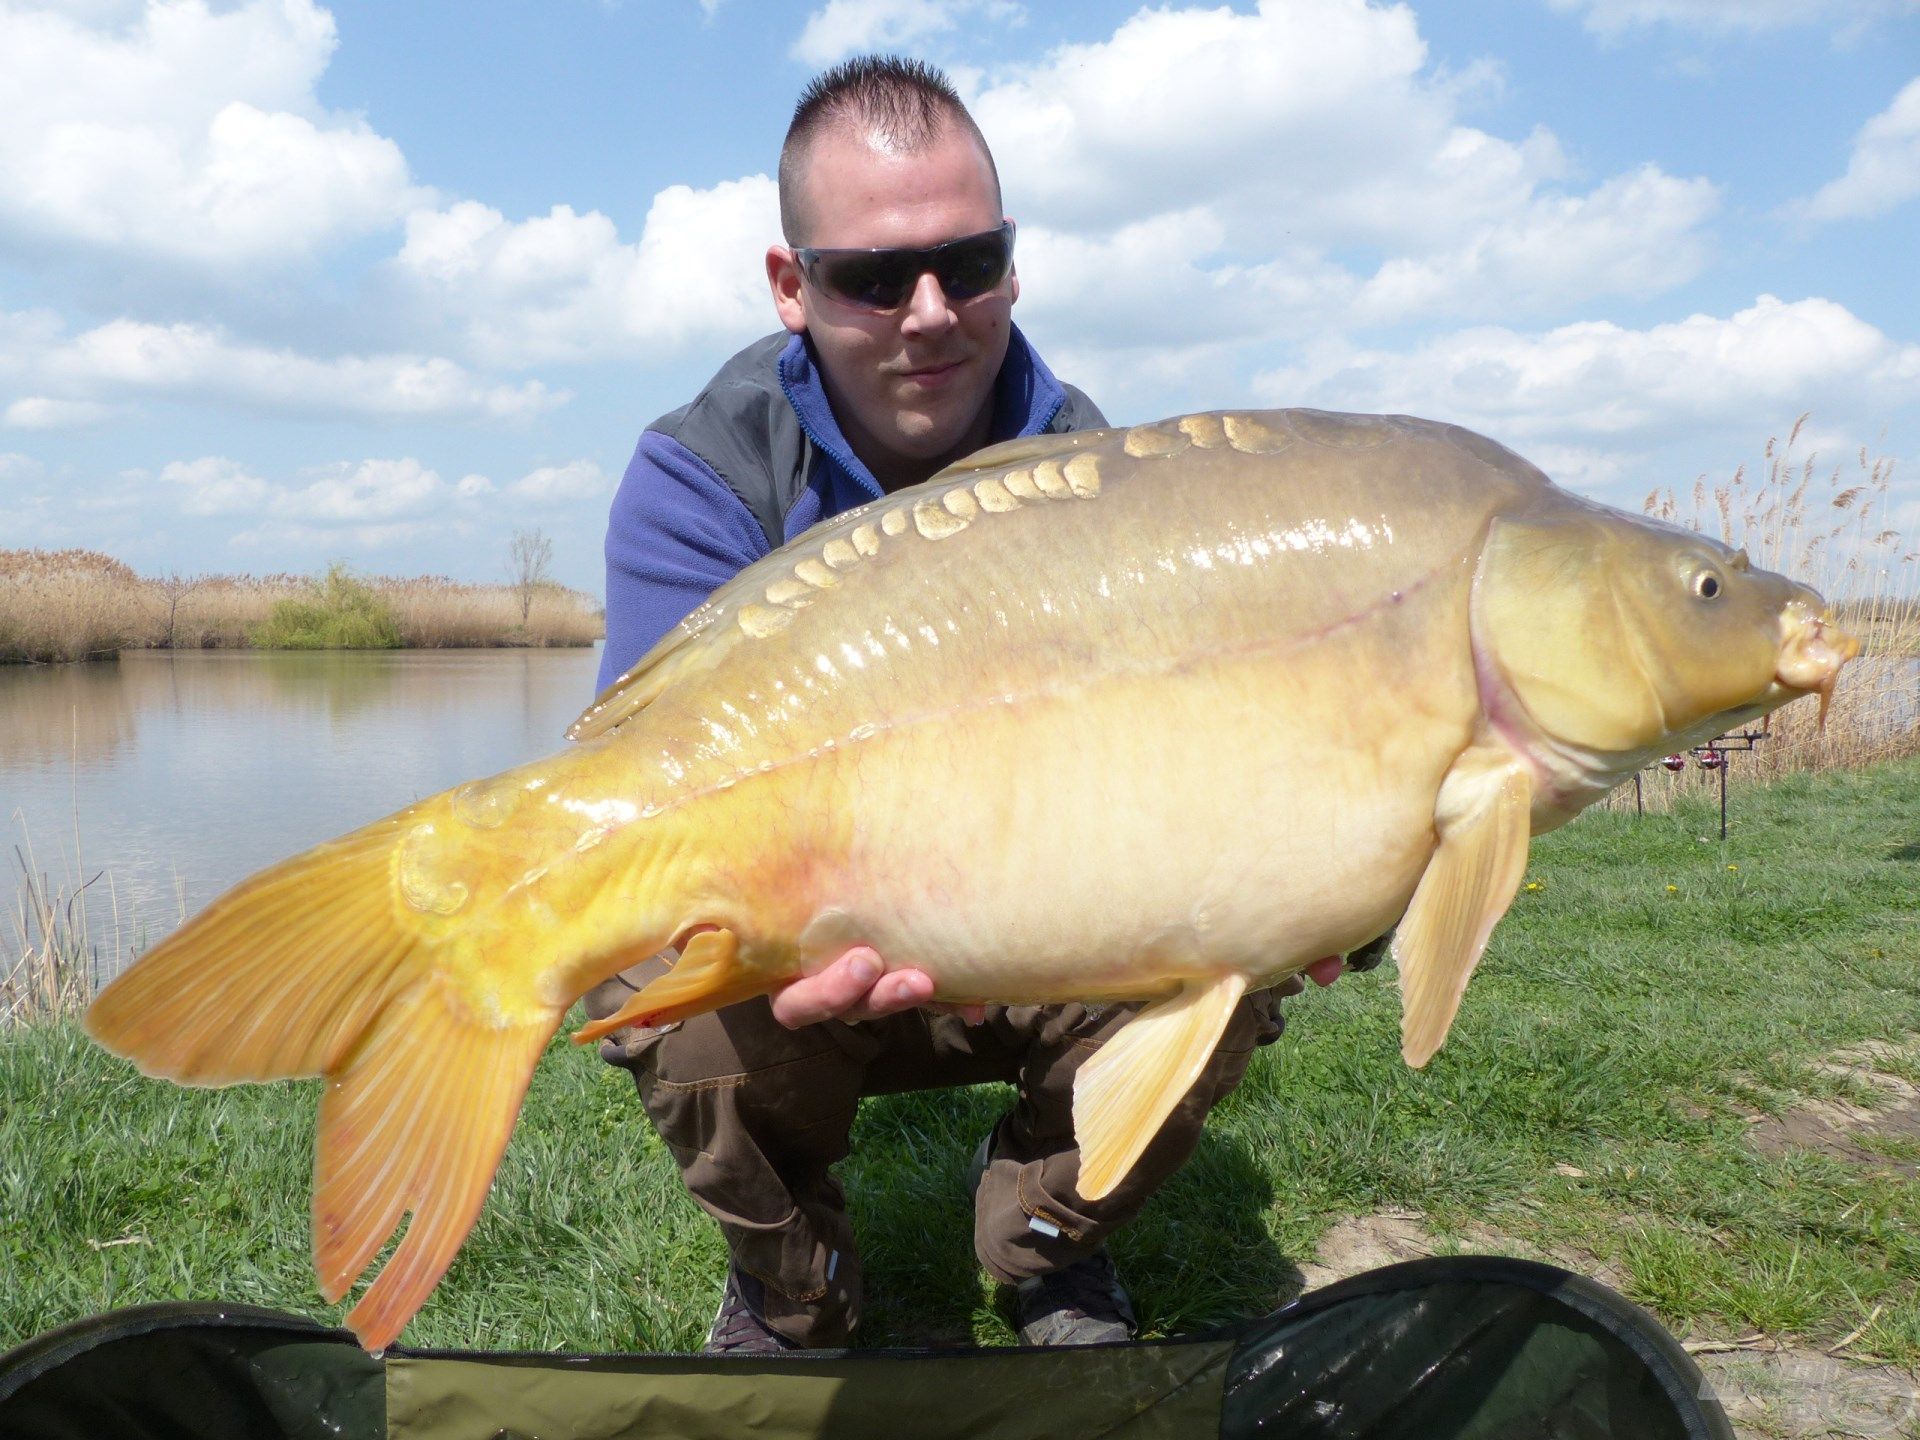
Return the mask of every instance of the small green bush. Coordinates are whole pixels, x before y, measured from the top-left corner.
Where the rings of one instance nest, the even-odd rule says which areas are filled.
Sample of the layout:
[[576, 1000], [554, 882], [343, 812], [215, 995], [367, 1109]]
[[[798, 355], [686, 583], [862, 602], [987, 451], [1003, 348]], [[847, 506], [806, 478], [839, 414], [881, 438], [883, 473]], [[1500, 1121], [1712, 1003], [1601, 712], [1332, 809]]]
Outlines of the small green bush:
[[312, 582], [308, 595], [277, 602], [266, 621], [249, 628], [249, 644], [263, 649], [374, 649], [399, 648], [401, 639], [398, 621], [390, 606], [370, 586], [354, 577], [344, 562], [335, 562], [321, 579]]

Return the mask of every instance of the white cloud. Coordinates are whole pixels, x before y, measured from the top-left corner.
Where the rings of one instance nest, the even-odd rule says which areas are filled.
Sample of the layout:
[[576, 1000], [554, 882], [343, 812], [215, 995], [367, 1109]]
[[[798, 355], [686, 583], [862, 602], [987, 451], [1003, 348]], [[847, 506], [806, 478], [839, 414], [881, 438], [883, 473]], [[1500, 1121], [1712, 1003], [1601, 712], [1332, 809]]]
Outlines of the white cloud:
[[1555, 11], [1582, 15], [1586, 29], [1611, 38], [1634, 28], [1660, 25], [1722, 33], [1737, 31], [1755, 32], [1830, 20], [1851, 26], [1913, 9], [1915, 0], [1548, 0]]
[[357, 117], [327, 113], [314, 91], [337, 43], [333, 18], [309, 0], [255, 0], [217, 12], [203, 0], [150, 0], [132, 16], [128, 5], [47, 8], [0, 2], [0, 94], [7, 95], [7, 122], [0, 130], [0, 234], [39, 244], [161, 257], [208, 267], [278, 265], [391, 225], [432, 195], [410, 182], [401, 150]]
[[90, 401], [65, 400], [39, 396], [29, 396], [10, 402], [0, 417], [0, 423], [10, 428], [29, 429], [75, 428], [97, 423], [113, 414], [113, 407]]
[[371, 459], [352, 464], [342, 462], [324, 470], [308, 484], [281, 498], [274, 507], [278, 512], [322, 521], [351, 522], [386, 519], [423, 513], [447, 497], [450, 488], [437, 473], [410, 457], [394, 460]]
[[0, 481], [10, 485], [32, 483], [41, 479], [45, 472], [43, 464], [35, 458], [20, 452], [0, 452]]
[[1585, 196], [1542, 197], [1509, 222], [1486, 225], [1452, 251], [1424, 257], [1395, 258], [1384, 263], [1357, 297], [1358, 318], [1392, 321], [1435, 311], [1495, 311], [1528, 305], [1549, 308], [1564, 297], [1581, 294], [1652, 295], [1686, 282], [1703, 268], [1708, 250], [1700, 229], [1719, 206], [1717, 189], [1707, 180], [1678, 180], [1649, 165], [1606, 182]]
[[[195, 516], [252, 515], [269, 517], [285, 526], [299, 525], [318, 535], [326, 527], [385, 525], [417, 520], [428, 524], [461, 510], [493, 488], [485, 477], [470, 475], [452, 484], [413, 457], [337, 462], [308, 469], [293, 483], [270, 482], [228, 457], [208, 456], [165, 464], [158, 477], [163, 484], [179, 487], [181, 512]], [[248, 532], [256, 537], [268, 533], [269, 526]]]
[[1022, 287], [1019, 318], [1072, 334], [1076, 343], [1157, 350], [1176, 345], [1224, 344], [1282, 333], [1310, 334], [1351, 304], [1359, 287], [1352, 274], [1313, 253], [1286, 252], [1252, 263], [1223, 259], [1225, 226], [1213, 208], [1203, 206], [1120, 225], [1105, 234], [1083, 235], [1037, 227], [1020, 232], [1017, 248]]
[[[449, 527], [438, 521], [416, 521], [331, 527], [273, 521], [235, 532], [227, 542], [235, 549], [277, 556], [291, 550], [334, 555], [344, 548], [357, 551], [392, 549], [402, 545], [414, 545], [445, 536]], [[466, 533], [464, 526], [453, 526], [454, 533]]]
[[1869, 120], [1855, 138], [1846, 173], [1822, 187], [1804, 206], [1804, 212], [1814, 220], [1865, 218], [1884, 213], [1920, 194], [1920, 78], [1914, 79], [1901, 90], [1887, 109]]
[[717, 336], [745, 339], [775, 327], [762, 264], [766, 246], [779, 237], [776, 185], [768, 176], [754, 175], [701, 190], [678, 184], [655, 195], [637, 242], [624, 243], [607, 215], [557, 206], [548, 215], [514, 223], [490, 207], [469, 201], [408, 216], [406, 243], [394, 263], [403, 280], [462, 329], [474, 355], [485, 364], [513, 366], [623, 354], [653, 354]]
[[42, 311], [0, 317], [0, 388], [12, 383], [57, 393], [18, 398], [13, 405], [28, 404], [28, 415], [61, 413], [48, 408], [66, 404], [89, 405], [147, 396], [232, 403], [283, 414], [391, 417], [483, 417], [513, 420], [528, 418], [565, 402], [567, 396], [537, 382], [491, 385], [447, 358], [406, 354], [317, 358], [238, 341], [215, 327], [192, 324], [156, 325], [122, 318], [64, 340]]
[[188, 515], [204, 516], [257, 513], [268, 507], [276, 492], [268, 482], [247, 472], [237, 462], [221, 457], [203, 457], [197, 460], [168, 463], [160, 472], [161, 481], [182, 487], [181, 510]]
[[1496, 316], [1564, 313], [1601, 295], [1650, 295], [1692, 278], [1708, 257], [1702, 228], [1720, 203], [1715, 186], [1646, 165], [1578, 192], [1564, 184], [1571, 165], [1554, 136], [1541, 129], [1511, 140], [1461, 122], [1466, 96], [1490, 83], [1485, 65], [1458, 76], [1434, 70], [1410, 8], [1375, 8], [1358, 0], [1263, 0], [1251, 14], [1227, 9], [1142, 9], [1102, 42], [1061, 46], [1036, 63], [978, 83], [970, 104], [998, 157], [1011, 211], [1031, 222], [1022, 229], [1023, 304], [1061, 313], [1061, 329], [1080, 334], [1127, 327], [1142, 333], [1224, 338], [1293, 335], [1307, 326], [1388, 324], [1455, 313]]
[[862, 51], [910, 49], [927, 37], [953, 30], [962, 17], [984, 13], [989, 19], [1018, 22], [1025, 17], [1021, 7], [1003, 0], [829, 0], [828, 4], [810, 14], [803, 29], [789, 51], [794, 58], [812, 66], [824, 66]]
[[601, 494], [607, 489], [607, 477], [598, 464], [589, 459], [577, 459], [564, 465], [538, 468], [507, 487], [508, 493], [516, 498], [536, 503], [550, 504], [589, 499]]
[[1409, 8], [1374, 9], [1358, 0], [1264, 0], [1252, 14], [1221, 9], [1143, 9], [1102, 42], [1061, 46], [1035, 65], [1016, 68], [978, 90], [970, 105], [995, 151], [1012, 208], [1051, 226], [1084, 230], [1204, 203], [1219, 209], [1234, 244], [1265, 247], [1278, 235], [1295, 244], [1443, 244], [1506, 216], [1567, 167], [1557, 141], [1543, 130], [1511, 142], [1458, 122], [1463, 90], [1485, 82], [1483, 69], [1467, 81], [1435, 73]]
[[1491, 327], [1456, 332], [1401, 353], [1338, 347], [1255, 378], [1255, 390], [1267, 403], [1420, 414], [1485, 430], [1497, 438], [1545, 437], [1586, 449], [1663, 441], [1709, 426], [1750, 428], [1756, 415], [1767, 417], [1813, 409], [1869, 427], [1891, 408], [1920, 402], [1920, 346], [1896, 342], [1837, 303], [1816, 297], [1790, 302], [1765, 296], [1728, 318], [1700, 315], [1636, 331], [1607, 322], [1583, 322], [1532, 335]]

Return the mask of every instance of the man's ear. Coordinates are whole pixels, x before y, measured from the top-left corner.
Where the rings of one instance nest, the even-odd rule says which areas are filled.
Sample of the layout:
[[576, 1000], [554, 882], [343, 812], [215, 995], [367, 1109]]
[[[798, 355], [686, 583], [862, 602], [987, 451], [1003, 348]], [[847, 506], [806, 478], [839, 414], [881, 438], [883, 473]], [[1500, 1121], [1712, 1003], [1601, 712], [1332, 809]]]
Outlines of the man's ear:
[[767, 250], [765, 260], [767, 276], [776, 310], [782, 323], [789, 332], [800, 333], [808, 328], [801, 272], [792, 250], [782, 245], [773, 245]]
[[[1011, 288], [1009, 305], [1018, 301], [1020, 291], [1020, 287], [1016, 261], [1011, 263], [1010, 270]], [[1014, 223], [1012, 216], [1003, 216], [1003, 222], [1010, 224]]]

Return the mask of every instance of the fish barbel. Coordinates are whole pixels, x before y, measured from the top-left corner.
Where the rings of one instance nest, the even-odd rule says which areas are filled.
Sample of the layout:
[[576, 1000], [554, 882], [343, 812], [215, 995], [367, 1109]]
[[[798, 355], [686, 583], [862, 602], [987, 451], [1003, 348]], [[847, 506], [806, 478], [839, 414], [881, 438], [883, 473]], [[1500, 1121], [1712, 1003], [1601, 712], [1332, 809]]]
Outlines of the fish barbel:
[[1414, 418], [1280, 412], [1198, 414], [1152, 425], [1013, 441], [811, 531], [726, 584], [585, 712], [562, 754], [434, 796], [256, 875], [222, 896], [107, 987], [86, 1015], [92, 1035], [151, 1074], [200, 1085], [322, 1074], [313, 1206], [315, 1272], [329, 1301], [342, 1297], [409, 1213], [404, 1239], [347, 1319], [369, 1348], [384, 1348], [425, 1300], [477, 1217], [537, 1059], [574, 999], [610, 973], [673, 945], [674, 967], [580, 1037], [675, 1020], [768, 992], [860, 943], [935, 978], [938, 998], [960, 1002], [1147, 1001], [1145, 1008], [1080, 1071], [1074, 1096], [1082, 1194], [1095, 1199], [1119, 1182], [1201, 1070], [1240, 995], [1394, 931], [1407, 1062], [1423, 1066], [1443, 1041], [1470, 973], [1523, 876], [1529, 836], [1562, 823], [1648, 761], [1831, 685], [1858, 648], [1815, 595], [1711, 539], [1575, 498], [1491, 440]]

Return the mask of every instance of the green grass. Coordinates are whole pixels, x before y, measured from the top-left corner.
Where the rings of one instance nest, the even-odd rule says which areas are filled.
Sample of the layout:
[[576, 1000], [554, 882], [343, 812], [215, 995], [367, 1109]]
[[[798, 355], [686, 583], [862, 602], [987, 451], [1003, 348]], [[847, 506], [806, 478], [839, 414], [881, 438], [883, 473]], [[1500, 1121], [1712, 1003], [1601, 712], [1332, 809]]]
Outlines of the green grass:
[[[1269, 1308], [1298, 1284], [1298, 1268], [1334, 1221], [1388, 1207], [1418, 1210], [1443, 1238], [1486, 1223], [1523, 1245], [1572, 1247], [1618, 1269], [1631, 1293], [1680, 1331], [1767, 1332], [1831, 1344], [1878, 1312], [1848, 1354], [1920, 1363], [1920, 1185], [1898, 1171], [1912, 1144], [1887, 1141], [1885, 1169], [1796, 1150], [1769, 1158], [1745, 1143], [1749, 1116], [1813, 1095], [1868, 1093], [1812, 1066], [1839, 1047], [1920, 1035], [1920, 761], [1734, 789], [1732, 840], [1719, 844], [1710, 806], [1685, 804], [1667, 816], [1593, 813], [1537, 843], [1526, 890], [1498, 932], [1446, 1046], [1423, 1073], [1400, 1064], [1391, 967], [1288, 1002], [1289, 1030], [1216, 1114], [1198, 1156], [1114, 1247], [1151, 1332], [1173, 1333]], [[143, 1080], [60, 1022], [0, 1035], [0, 1346], [103, 1307], [185, 1296], [254, 1301], [330, 1318], [307, 1269], [306, 1212], [314, 1085], [193, 1092]], [[626, 1075], [559, 1041], [541, 1067], [483, 1220], [405, 1339], [415, 1345], [598, 1349], [694, 1347], [710, 1318], [725, 1260], [719, 1235], [681, 1191], [670, 1158], [645, 1122]], [[963, 1172], [1008, 1092], [984, 1088], [870, 1101], [844, 1171], [868, 1267], [867, 1343], [1011, 1339], [1004, 1312], [974, 1266]]]
[[393, 649], [401, 645], [400, 626], [390, 606], [367, 584], [354, 578], [344, 563], [334, 563], [320, 579], [311, 582], [310, 595], [276, 602], [267, 619], [248, 630], [249, 644], [261, 649]]

